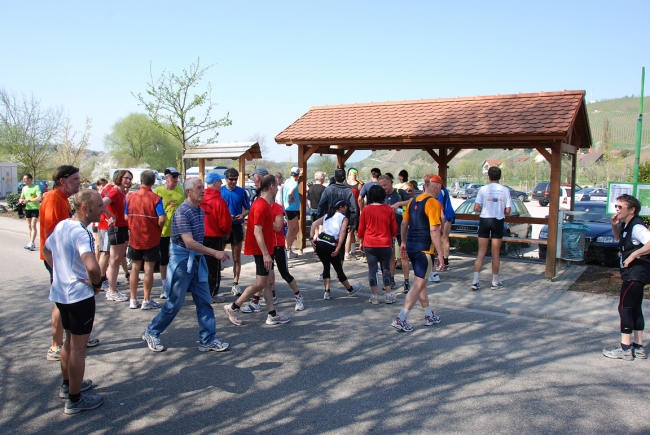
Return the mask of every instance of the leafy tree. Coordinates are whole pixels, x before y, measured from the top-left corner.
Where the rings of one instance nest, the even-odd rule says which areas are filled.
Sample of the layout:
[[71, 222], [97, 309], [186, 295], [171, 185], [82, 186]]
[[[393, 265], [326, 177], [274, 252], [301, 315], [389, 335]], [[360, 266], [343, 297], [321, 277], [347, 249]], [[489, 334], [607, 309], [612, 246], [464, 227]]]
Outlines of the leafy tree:
[[325, 154], [321, 155], [317, 154], [311, 157], [308, 162], [308, 176], [310, 180], [314, 178], [314, 173], [317, 171], [322, 171], [326, 173], [327, 177], [333, 177], [337, 164], [336, 158], [330, 155]]
[[171, 136], [167, 135], [156, 126], [146, 114], [132, 113], [126, 117], [119, 120], [114, 124], [112, 132], [104, 137], [104, 146], [118, 162], [118, 166], [135, 167], [141, 167], [145, 165], [155, 168], [161, 168], [175, 164], [181, 155], [181, 147]]
[[63, 111], [61, 107], [49, 108], [42, 108], [40, 102], [33, 95], [28, 98], [24, 96], [19, 97], [0, 87], [0, 147], [6, 155], [23, 166], [36, 177], [42, 176], [52, 153], [56, 150], [55, 141], [63, 123]]
[[[212, 111], [214, 107], [211, 97], [211, 83], [207, 83], [207, 90], [199, 94], [193, 94], [194, 88], [198, 86], [207, 71], [211, 66], [200, 68], [200, 57], [196, 63], [191, 65], [188, 69], [184, 69], [180, 76], [165, 70], [158, 79], [154, 79], [151, 72], [151, 82], [147, 85], [146, 96], [141, 94], [133, 94], [144, 108], [157, 127], [177, 140], [181, 146], [183, 156], [189, 145], [200, 143], [199, 135], [208, 131], [212, 136], [206, 140], [206, 143], [214, 142], [218, 135], [216, 128], [232, 125], [232, 121], [226, 116], [217, 120], [212, 119]], [[185, 164], [183, 160], [181, 170], [185, 175]], [[199, 115], [195, 114], [200, 109], [204, 111]]]

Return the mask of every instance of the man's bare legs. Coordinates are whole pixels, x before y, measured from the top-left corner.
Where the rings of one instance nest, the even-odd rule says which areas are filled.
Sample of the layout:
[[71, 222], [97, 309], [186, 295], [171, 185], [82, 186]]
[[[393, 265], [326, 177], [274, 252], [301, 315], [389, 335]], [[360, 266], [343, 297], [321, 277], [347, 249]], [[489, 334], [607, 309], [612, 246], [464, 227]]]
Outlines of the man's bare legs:
[[241, 258], [242, 242], [235, 244], [231, 244], [232, 255], [233, 263], [233, 284], [238, 286], [241, 270]]
[[[483, 265], [484, 259], [487, 253], [487, 249], [491, 239], [478, 237], [479, 247], [477, 256], [474, 267], [474, 275], [472, 287], [473, 290], [478, 290], [480, 286], [475, 287], [475, 284], [479, 283], [479, 274]], [[498, 275], [500, 267], [500, 250], [502, 242], [502, 239], [493, 238], [491, 241], [492, 269], [493, 276], [492, 281], [493, 284], [499, 284]]]
[[298, 216], [294, 218], [287, 221], [286, 248], [289, 253], [290, 258], [292, 256], [293, 252], [292, 248], [298, 232], [299, 222]]
[[[132, 261], [132, 265], [131, 274], [129, 279], [130, 293], [130, 300], [137, 300], [137, 288], [139, 280], [139, 274], [143, 263], [143, 259], [138, 261]], [[145, 294], [145, 299], [143, 300], [148, 300]], [[145, 283], [146, 281], [146, 275], [145, 277]]]
[[71, 334], [69, 330], [65, 330], [66, 338], [61, 351], [61, 357], [60, 361], [63, 380], [69, 382], [69, 393], [74, 395], [80, 393], [81, 386], [85, 369], [85, 358], [87, 345], [90, 334], [78, 335]]
[[116, 284], [120, 266], [123, 260], [127, 246], [127, 242], [119, 245], [110, 245], [110, 254], [107, 271], [106, 275], [109, 283], [109, 290], [110, 294], [114, 294], [117, 290]]

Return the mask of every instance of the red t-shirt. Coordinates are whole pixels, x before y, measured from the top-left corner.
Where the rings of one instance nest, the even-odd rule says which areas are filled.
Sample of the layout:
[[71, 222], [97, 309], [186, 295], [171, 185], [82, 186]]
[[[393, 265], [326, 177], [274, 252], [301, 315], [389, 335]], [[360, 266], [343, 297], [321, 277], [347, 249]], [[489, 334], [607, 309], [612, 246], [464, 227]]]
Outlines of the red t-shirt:
[[255, 225], [262, 227], [264, 240], [268, 254], [273, 254], [276, 239], [273, 227], [273, 221], [274, 217], [272, 211], [271, 205], [264, 198], [260, 197], [253, 202], [248, 217], [244, 253], [246, 255], [264, 255], [258, 244], [254, 234]]
[[[98, 229], [104, 230], [108, 230], [108, 226], [107, 217], [105, 213], [101, 213], [100, 220], [97, 226]], [[102, 198], [106, 197], [106, 193], [107, 194], [109, 189], [113, 187], [113, 185], [111, 184], [107, 184], [102, 191], [101, 196]]]
[[384, 248], [393, 246], [392, 240], [397, 234], [397, 223], [392, 207], [386, 204], [382, 204], [376, 205], [373, 204], [365, 206], [360, 216], [358, 228], [358, 237], [363, 239], [363, 246], [371, 248]]
[[105, 197], [109, 198], [112, 202], [108, 205], [107, 204], [107, 209], [116, 217], [116, 221], [114, 225], [117, 227], [127, 227], [128, 225], [127, 221], [124, 214], [126, 203], [126, 196], [120, 191], [115, 187], [111, 187], [106, 193]]
[[[275, 247], [284, 247], [285, 245], [284, 222], [283, 220], [282, 228], [277, 232], [275, 232], [276, 239], [275, 240]], [[274, 222], [278, 215], [285, 216], [285, 211], [282, 205], [274, 202], [272, 205], [272, 212]]]

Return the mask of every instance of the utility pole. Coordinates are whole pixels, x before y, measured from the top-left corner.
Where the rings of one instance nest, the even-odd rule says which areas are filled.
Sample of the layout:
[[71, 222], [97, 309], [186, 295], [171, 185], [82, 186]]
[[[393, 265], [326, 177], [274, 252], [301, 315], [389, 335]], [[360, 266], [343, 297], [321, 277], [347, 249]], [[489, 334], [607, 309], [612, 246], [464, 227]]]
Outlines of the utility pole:
[[640, 110], [637, 122], [636, 137], [635, 161], [634, 166], [634, 183], [637, 183], [639, 179], [640, 153], [641, 148], [642, 128], [643, 111], [644, 93], [644, 87], [645, 67], [642, 67], [641, 93], [640, 96]]

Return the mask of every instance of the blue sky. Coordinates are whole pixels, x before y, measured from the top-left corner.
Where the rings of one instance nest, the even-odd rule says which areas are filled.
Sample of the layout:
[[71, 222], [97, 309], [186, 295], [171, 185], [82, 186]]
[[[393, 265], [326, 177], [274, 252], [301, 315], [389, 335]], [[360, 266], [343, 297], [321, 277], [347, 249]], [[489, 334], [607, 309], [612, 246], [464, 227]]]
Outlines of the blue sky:
[[274, 144], [273, 137], [314, 106], [413, 99], [585, 89], [589, 99], [615, 98], [640, 93], [641, 66], [650, 66], [650, 33], [647, 28], [650, 5], [648, 0], [610, 1], [330, 1], [113, 1], [109, 2], [67, 1], [4, 1], [2, 7], [2, 43], [0, 47], [0, 87], [19, 94], [34, 94], [46, 106], [62, 106], [80, 130], [87, 115], [92, 118], [91, 149], [103, 150], [103, 139], [118, 119], [141, 109], [131, 93], [145, 92], [151, 63], [156, 78], [165, 69], [179, 73], [199, 57], [203, 65], [214, 64], [204, 79], [212, 83], [217, 118], [229, 113], [234, 124], [220, 130], [219, 142], [243, 141], [258, 133], [265, 137], [272, 161], [297, 160], [297, 148]]

